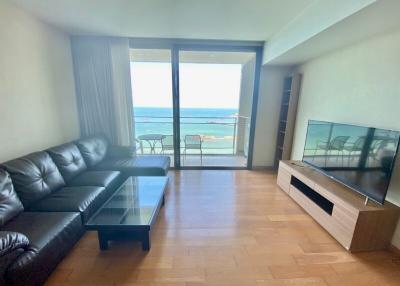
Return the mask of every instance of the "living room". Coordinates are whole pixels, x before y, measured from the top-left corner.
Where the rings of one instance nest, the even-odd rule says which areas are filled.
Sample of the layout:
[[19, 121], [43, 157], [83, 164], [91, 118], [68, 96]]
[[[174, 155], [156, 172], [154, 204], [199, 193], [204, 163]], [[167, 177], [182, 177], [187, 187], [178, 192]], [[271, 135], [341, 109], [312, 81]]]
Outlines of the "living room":
[[[96, 1], [0, 0], [0, 133], [0, 285], [373, 285], [400, 285], [400, 168], [396, 159], [400, 130], [399, 115], [400, 35], [399, 0], [337, 1], [333, 0], [269, 1]], [[137, 73], [132, 67], [136, 61], [142, 64], [161, 63], [169, 69], [168, 79], [156, 78], [147, 85], [160, 94], [159, 98], [150, 92], [135, 96]], [[209, 71], [196, 74], [204, 78], [218, 68], [227, 74], [228, 69], [236, 67], [238, 77], [219, 76], [217, 81], [188, 79], [184, 71], [187, 65], [207, 67]], [[152, 104], [152, 114], [139, 114], [145, 107], [135, 105], [140, 96]], [[220, 91], [208, 99], [201, 95], [202, 84]], [[235, 105], [216, 96], [230, 93]], [[139, 116], [150, 128], [137, 127]], [[236, 89], [223, 89], [230, 80]], [[161, 113], [159, 101], [168, 101]], [[231, 164], [239, 156], [240, 164]], [[195, 99], [205, 100], [196, 106]]]

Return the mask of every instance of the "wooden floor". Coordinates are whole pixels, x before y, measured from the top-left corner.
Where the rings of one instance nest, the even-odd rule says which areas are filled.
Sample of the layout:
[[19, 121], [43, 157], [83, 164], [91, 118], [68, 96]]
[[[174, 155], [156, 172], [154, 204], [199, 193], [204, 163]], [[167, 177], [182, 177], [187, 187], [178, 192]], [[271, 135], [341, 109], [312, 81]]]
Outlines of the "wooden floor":
[[[199, 155], [195, 155], [191, 154], [186, 156], [181, 156], [181, 165], [187, 167], [243, 167], [247, 167], [247, 157], [240, 155], [203, 155], [201, 160]], [[174, 156], [170, 154], [170, 158], [172, 165], [174, 161]]]
[[265, 172], [235, 171], [178, 171], [170, 173], [171, 183], [165, 207], [161, 212], [153, 233], [151, 250], [147, 253], [142, 251], [139, 242], [111, 242], [109, 251], [99, 252], [96, 233], [87, 233], [58, 267], [48, 281], [47, 285], [82, 285], [181, 286], [222, 285], [226, 286], [307, 285], [400, 285], [400, 258], [388, 252], [363, 253], [354, 255], [347, 252], [284, 193], [276, 187], [274, 174]]

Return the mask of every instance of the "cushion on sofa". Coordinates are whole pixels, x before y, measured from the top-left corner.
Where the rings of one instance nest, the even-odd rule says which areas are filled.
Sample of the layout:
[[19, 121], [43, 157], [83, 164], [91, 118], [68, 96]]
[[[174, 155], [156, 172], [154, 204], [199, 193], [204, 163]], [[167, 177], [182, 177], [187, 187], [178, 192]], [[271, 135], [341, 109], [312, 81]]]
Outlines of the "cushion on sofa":
[[122, 174], [118, 171], [86, 171], [76, 177], [68, 183], [68, 186], [95, 186], [102, 187], [106, 188], [108, 194], [107, 196], [111, 195], [120, 185], [122, 182]]
[[60, 212], [80, 212], [82, 216], [82, 221], [86, 222], [95, 211], [104, 203], [106, 196], [106, 191], [104, 187], [86, 186], [82, 186], [78, 187], [65, 187], [55, 192], [31, 206], [28, 211]]
[[15, 189], [24, 207], [28, 207], [30, 205], [43, 198], [52, 192], [66, 185], [62, 176], [54, 162], [47, 152], [36, 152], [20, 158], [9, 161], [3, 164], [3, 166], [10, 175]]
[[10, 175], [4, 170], [0, 169], [0, 226], [4, 225], [7, 222], [18, 214], [23, 211], [23, 206], [14, 189], [11, 179]]
[[71, 143], [67, 143], [62, 145], [51, 148], [45, 151], [49, 153], [49, 154], [57, 166], [65, 181], [67, 182], [87, 169], [84, 159], [78, 148], [75, 144]]
[[23, 212], [5, 226], [4, 230], [19, 232], [24, 234], [29, 240], [29, 245], [26, 249], [8, 268], [5, 275], [6, 277], [7, 285], [42, 285], [50, 274], [61, 260], [78, 240], [84, 232], [79, 213], [61, 212]]
[[153, 155], [151, 156], [138, 156], [115, 159], [113, 158], [105, 160], [96, 166], [96, 169], [103, 170], [116, 170], [121, 171], [125, 176], [165, 176], [167, 173], [170, 166], [170, 158], [167, 156], [157, 156]]
[[86, 163], [86, 164], [89, 168], [94, 166], [100, 162], [104, 159], [107, 153], [107, 150], [108, 144], [105, 138], [100, 136], [96, 137], [90, 137], [86, 138], [76, 141], [76, 144], [80, 151]]

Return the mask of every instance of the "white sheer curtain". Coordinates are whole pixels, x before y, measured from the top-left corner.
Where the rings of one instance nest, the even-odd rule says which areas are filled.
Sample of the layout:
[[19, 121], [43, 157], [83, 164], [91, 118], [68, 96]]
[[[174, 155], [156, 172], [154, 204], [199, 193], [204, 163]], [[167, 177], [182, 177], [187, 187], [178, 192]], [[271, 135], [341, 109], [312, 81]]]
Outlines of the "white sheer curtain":
[[72, 44], [72, 48], [78, 108], [80, 118], [81, 136], [87, 136], [99, 134], [103, 134], [114, 144], [130, 146], [134, 146], [133, 106], [132, 101], [129, 49], [129, 41], [127, 38], [93, 37], [76, 36], [71, 38]]
[[125, 38], [115, 38], [110, 40], [110, 46], [112, 70], [113, 82], [113, 92], [115, 113], [117, 129], [117, 143], [120, 145], [127, 145], [131, 146], [135, 145], [134, 123], [133, 118], [134, 114], [133, 109], [132, 92], [130, 67], [129, 44], [129, 40]]

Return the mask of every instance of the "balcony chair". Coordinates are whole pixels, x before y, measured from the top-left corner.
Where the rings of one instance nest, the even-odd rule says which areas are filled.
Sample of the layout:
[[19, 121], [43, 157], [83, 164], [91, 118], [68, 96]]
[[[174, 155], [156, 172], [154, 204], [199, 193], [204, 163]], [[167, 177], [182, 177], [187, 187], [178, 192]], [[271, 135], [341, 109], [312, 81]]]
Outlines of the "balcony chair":
[[332, 156], [332, 151], [337, 151], [336, 161], [338, 161], [340, 155], [342, 163], [343, 166], [344, 160], [344, 151], [345, 145], [350, 137], [351, 136], [336, 136], [329, 142], [324, 142], [318, 141], [316, 145], [317, 145], [314, 153], [313, 160], [314, 160], [318, 150], [322, 150], [326, 152], [325, 161], [325, 165], [326, 167], [328, 156]]
[[134, 141], [135, 139], [135, 148], [134, 146], [136, 153], [137, 154], [144, 154], [143, 151], [143, 147], [142, 142], [135, 138]]
[[199, 150], [200, 152], [200, 156], [201, 166], [202, 164], [202, 139], [200, 135], [185, 135], [184, 143], [185, 143], [183, 154], [184, 154], [184, 160], [186, 160], [187, 150]]
[[165, 135], [161, 140], [161, 144], [162, 148], [161, 153], [164, 154], [165, 154], [165, 151], [174, 151], [174, 144], [173, 135]]
[[[344, 145], [344, 150], [347, 151], [348, 155], [348, 166], [350, 166], [351, 161], [353, 161], [355, 159], [359, 159], [360, 156], [365, 144], [366, 138], [365, 136], [359, 136], [357, 140], [351, 143], [349, 141], [349, 143]], [[359, 152], [359, 154], [358, 158], [354, 158], [356, 157], [354, 156], [358, 154]], [[358, 160], [357, 163], [358, 165]]]

